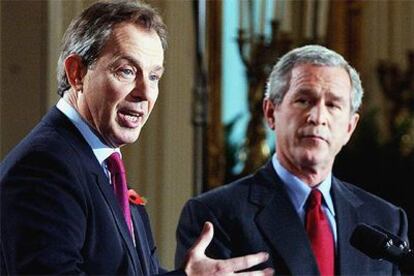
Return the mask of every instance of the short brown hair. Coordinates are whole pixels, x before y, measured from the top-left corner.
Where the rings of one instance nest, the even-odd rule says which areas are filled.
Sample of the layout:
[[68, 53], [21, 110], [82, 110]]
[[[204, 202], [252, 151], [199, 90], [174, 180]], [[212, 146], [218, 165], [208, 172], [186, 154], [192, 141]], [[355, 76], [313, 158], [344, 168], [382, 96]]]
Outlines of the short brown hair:
[[62, 41], [61, 52], [57, 67], [57, 77], [58, 87], [57, 92], [61, 97], [70, 87], [64, 68], [64, 60], [71, 54], [76, 54], [80, 56], [85, 66], [90, 66], [99, 56], [101, 51], [108, 40], [115, 25], [124, 22], [130, 22], [149, 31], [154, 30], [160, 38], [164, 51], [167, 46], [167, 34], [166, 27], [157, 11], [148, 5], [137, 1], [103, 1], [95, 3], [86, 9], [76, 18], [71, 23], [65, 33]]

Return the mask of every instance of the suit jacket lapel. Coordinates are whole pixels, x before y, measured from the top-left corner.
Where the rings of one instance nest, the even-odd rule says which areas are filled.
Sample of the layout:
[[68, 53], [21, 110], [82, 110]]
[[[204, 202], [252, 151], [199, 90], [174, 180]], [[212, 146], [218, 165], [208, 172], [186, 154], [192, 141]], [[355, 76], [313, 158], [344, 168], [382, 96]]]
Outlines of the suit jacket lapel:
[[332, 194], [336, 212], [337, 232], [337, 263], [339, 266], [337, 269], [341, 275], [362, 274], [367, 273], [362, 270], [358, 272], [358, 269], [363, 268], [363, 259], [359, 258], [357, 254], [355, 254], [355, 249], [350, 244], [350, 238], [352, 233], [359, 221], [357, 212], [357, 208], [362, 204], [361, 200], [336, 178], [333, 178], [332, 185]]
[[[103, 172], [101, 168], [99, 171], [96, 171], [97, 179], [97, 184], [105, 199], [110, 209], [119, 231], [126, 245], [130, 260], [134, 267], [134, 270], [137, 271], [138, 275], [142, 275], [142, 267], [139, 261], [137, 253], [131, 236], [127, 225], [125, 220], [121, 209], [118, 203], [112, 188], [107, 178]], [[134, 222], [134, 228], [136, 225]]]
[[[281, 183], [281, 181], [274, 170], [271, 161], [255, 175], [255, 184], [251, 186], [251, 202], [264, 207], [257, 214], [256, 224], [271, 245], [284, 261], [291, 273], [295, 275], [312, 274], [316, 275], [319, 273], [313, 253], [303, 225], [300, 220]], [[278, 268], [276, 267], [276, 274]]]
[[151, 269], [151, 257], [152, 253], [148, 242], [147, 234], [144, 227], [144, 222], [142, 221], [142, 217], [139, 212], [137, 206], [131, 205], [131, 212], [135, 235], [136, 247], [137, 257], [138, 255], [142, 271], [140, 275], [149, 275], [153, 274], [153, 269]]
[[49, 113], [42, 119], [43, 123], [55, 125], [59, 131], [64, 132], [63, 137], [69, 139], [75, 149], [81, 154], [84, 161], [85, 169], [88, 170], [91, 175], [95, 175], [96, 183], [110, 209], [120, 233], [127, 247], [130, 260], [133, 265], [135, 271], [139, 274], [140, 271], [138, 263], [137, 265], [138, 257], [126, 223], [121, 210], [111, 186], [107, 177], [106, 177], [91, 148], [77, 129], [64, 114], [59, 111], [56, 107], [53, 107]]

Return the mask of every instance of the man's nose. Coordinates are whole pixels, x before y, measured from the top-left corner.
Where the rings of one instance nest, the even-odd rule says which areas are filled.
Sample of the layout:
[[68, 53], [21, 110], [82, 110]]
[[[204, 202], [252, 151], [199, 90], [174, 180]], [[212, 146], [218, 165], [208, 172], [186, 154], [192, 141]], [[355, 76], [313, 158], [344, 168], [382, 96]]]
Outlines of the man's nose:
[[327, 121], [327, 109], [323, 103], [318, 103], [311, 107], [311, 108], [309, 111], [308, 118], [308, 122], [315, 125], [326, 125]]
[[136, 81], [135, 86], [131, 92], [132, 93], [130, 93], [133, 98], [140, 101], [147, 100], [149, 96], [150, 88], [149, 90], [149, 85], [148, 81], [146, 81], [144, 77], [140, 76], [138, 76]]

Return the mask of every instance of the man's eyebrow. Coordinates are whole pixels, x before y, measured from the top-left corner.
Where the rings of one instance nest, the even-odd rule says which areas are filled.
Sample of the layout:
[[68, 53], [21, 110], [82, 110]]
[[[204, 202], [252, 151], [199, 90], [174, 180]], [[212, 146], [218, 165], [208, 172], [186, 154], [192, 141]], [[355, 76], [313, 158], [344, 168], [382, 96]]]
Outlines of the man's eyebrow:
[[[134, 57], [130, 55], [126, 55], [121, 53], [115, 53], [114, 58], [114, 62], [112, 63], [116, 63], [115, 62], [123, 59], [126, 60], [131, 63], [135, 66], [138, 67], [142, 67], [140, 62]], [[164, 66], [158, 65], [153, 69], [150, 71], [156, 71], [161, 73], [162, 74], [164, 72], [165, 68]]]
[[164, 70], [165, 72], [165, 67], [163, 66], [157, 66], [152, 70], [160, 74], [163, 74]]
[[[300, 96], [312, 96], [317, 94], [316, 90], [311, 88], [312, 87], [301, 87], [295, 91], [295, 95]], [[327, 94], [330, 98], [334, 100], [343, 101], [346, 97], [345, 98], [343, 94], [336, 94], [331, 91], [327, 92]]]
[[342, 94], [339, 94], [339, 95], [332, 93], [334, 92], [329, 92], [328, 95], [331, 99], [332, 100], [340, 102], [342, 102], [346, 101], [346, 97]]
[[302, 87], [300, 88], [295, 90], [295, 91], [294, 95], [301, 96], [309, 96], [317, 94], [315, 93], [317, 92], [313, 89], [309, 87]]
[[113, 56], [113, 62], [111, 63], [116, 63], [118, 61], [122, 60], [126, 60], [136, 66], [140, 66], [140, 62], [137, 59], [130, 55], [127, 55], [123, 53], [115, 53]]

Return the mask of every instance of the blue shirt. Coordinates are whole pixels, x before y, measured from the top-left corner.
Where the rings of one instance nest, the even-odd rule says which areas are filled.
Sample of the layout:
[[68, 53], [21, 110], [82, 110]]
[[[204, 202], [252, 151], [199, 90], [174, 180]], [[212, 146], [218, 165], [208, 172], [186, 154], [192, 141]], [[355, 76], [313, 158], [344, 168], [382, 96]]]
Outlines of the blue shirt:
[[94, 129], [89, 125], [73, 107], [62, 98], [61, 98], [56, 105], [56, 106], [75, 126], [80, 132], [91, 148], [100, 165], [101, 165], [106, 175], [109, 177], [109, 172], [107, 168], [105, 160], [109, 157], [112, 153], [117, 152], [121, 154], [119, 148], [112, 148], [105, 144], [101, 140]]
[[[301, 220], [304, 225], [305, 223], [305, 216], [306, 212], [305, 205], [307, 199], [312, 189], [309, 185], [304, 182], [294, 175], [285, 169], [280, 163], [277, 158], [275, 153], [272, 158], [272, 163], [275, 170], [277, 174], [280, 178], [295, 209]], [[335, 212], [332, 199], [330, 192], [332, 177], [330, 172], [326, 179], [319, 184], [316, 188], [322, 193], [323, 198], [322, 203], [322, 207], [329, 221], [334, 238], [336, 244], [337, 238], [337, 228], [335, 218]]]

